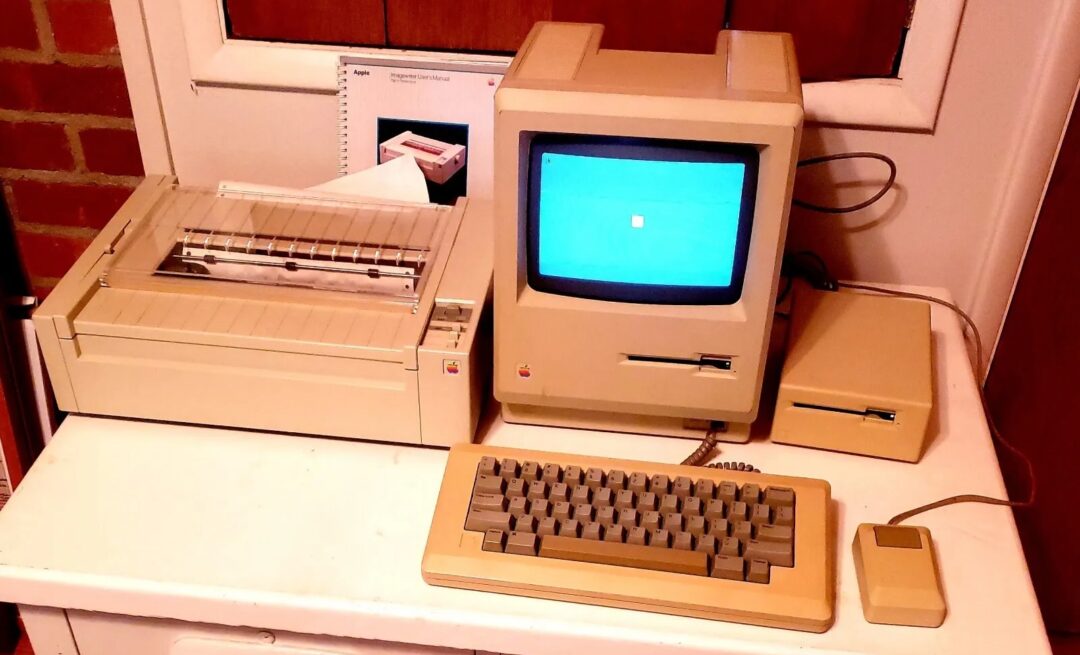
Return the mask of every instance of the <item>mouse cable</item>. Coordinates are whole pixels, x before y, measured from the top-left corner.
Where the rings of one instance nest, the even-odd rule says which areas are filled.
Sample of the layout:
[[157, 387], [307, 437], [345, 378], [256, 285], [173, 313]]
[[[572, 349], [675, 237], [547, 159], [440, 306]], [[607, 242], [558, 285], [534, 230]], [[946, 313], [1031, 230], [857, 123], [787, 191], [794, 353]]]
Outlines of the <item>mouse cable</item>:
[[[1033, 465], [1028, 456], [1004, 437], [993, 420], [983, 385], [977, 379], [977, 387], [981, 404], [991, 436], [996, 443], [1010, 453], [1024, 465], [1029, 482], [1028, 497], [1022, 501], [1015, 501], [974, 494], [965, 494], [952, 496], [911, 509], [895, 516], [888, 521], [888, 525], [896, 525], [916, 515], [938, 508], [958, 503], [973, 502], [1017, 508], [1025, 508], [1033, 505], [1036, 497], [1036, 478]], [[975, 346], [976, 354], [975, 372], [981, 378], [983, 366], [983, 344], [980, 332], [970, 316], [955, 304], [936, 297], [923, 294], [895, 290], [866, 284], [843, 282], [837, 282], [838, 287], [872, 292], [933, 303], [949, 308], [966, 324]]]
[[882, 199], [893, 186], [897, 176], [897, 166], [894, 160], [881, 153], [861, 151], [857, 152], [839, 153], [814, 157], [798, 161], [797, 168], [801, 168], [819, 165], [838, 160], [857, 159], [872, 159], [885, 163], [889, 169], [889, 174], [888, 178], [881, 188], [871, 197], [861, 202], [848, 206], [834, 207], [816, 204], [793, 197], [792, 204], [801, 208], [821, 213], [836, 214], [844, 214], [858, 211], [870, 206]]

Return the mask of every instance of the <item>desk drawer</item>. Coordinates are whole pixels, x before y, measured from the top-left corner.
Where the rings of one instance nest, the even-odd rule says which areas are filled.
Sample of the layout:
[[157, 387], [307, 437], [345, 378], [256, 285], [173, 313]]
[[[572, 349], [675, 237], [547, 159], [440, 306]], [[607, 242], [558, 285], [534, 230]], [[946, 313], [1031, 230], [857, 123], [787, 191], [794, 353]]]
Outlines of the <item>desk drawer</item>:
[[116, 655], [122, 653], [147, 655], [475, 655], [473, 651], [381, 641], [318, 636], [242, 627], [232, 627], [158, 619], [132, 617], [69, 610], [67, 614], [79, 655]]

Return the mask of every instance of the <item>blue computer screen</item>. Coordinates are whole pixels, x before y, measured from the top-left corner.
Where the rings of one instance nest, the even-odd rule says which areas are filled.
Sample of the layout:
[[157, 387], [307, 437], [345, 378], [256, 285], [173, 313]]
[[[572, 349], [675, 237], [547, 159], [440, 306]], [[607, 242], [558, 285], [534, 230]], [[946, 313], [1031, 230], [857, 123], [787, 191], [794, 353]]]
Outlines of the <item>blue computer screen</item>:
[[541, 156], [538, 220], [538, 268], [540, 275], [598, 282], [693, 287], [727, 287], [732, 283], [746, 168], [742, 162], [684, 161], [664, 161], [545, 152]]

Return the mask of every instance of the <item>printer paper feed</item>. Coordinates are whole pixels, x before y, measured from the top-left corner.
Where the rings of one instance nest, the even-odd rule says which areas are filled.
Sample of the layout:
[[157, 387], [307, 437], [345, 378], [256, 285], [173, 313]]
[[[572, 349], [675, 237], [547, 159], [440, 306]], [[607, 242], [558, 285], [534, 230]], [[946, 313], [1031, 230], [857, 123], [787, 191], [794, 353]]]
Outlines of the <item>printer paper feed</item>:
[[434, 60], [420, 64], [343, 56], [339, 70], [339, 103], [340, 171], [343, 176], [406, 159], [415, 160], [430, 201], [439, 204], [453, 204], [459, 197], [492, 198], [494, 94], [507, 64], [501, 60], [461, 62], [450, 60]]

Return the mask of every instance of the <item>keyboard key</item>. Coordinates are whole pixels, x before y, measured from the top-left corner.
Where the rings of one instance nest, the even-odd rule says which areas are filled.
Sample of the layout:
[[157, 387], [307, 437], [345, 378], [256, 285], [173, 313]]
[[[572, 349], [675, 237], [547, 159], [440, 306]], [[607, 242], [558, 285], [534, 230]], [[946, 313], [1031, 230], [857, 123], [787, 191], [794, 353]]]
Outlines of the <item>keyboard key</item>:
[[602, 539], [603, 533], [601, 524], [594, 522], [583, 522], [582, 525], [581, 538], [584, 539], [597, 541]]
[[520, 477], [530, 483], [539, 480], [541, 473], [541, 467], [537, 462], [527, 461], [522, 464], [519, 477]]
[[702, 499], [695, 497], [688, 497], [682, 500], [682, 510], [683, 515], [688, 517], [695, 516], [700, 516], [702, 513]]
[[606, 487], [612, 489], [617, 492], [626, 488], [627, 478], [625, 472], [618, 470], [612, 470], [607, 473]]
[[528, 485], [527, 497], [531, 500], [547, 499], [548, 491], [548, 486], [546, 482], [539, 480], [534, 480]]
[[658, 506], [658, 498], [656, 494], [651, 492], [645, 492], [638, 495], [637, 509], [639, 513], [656, 510]]
[[718, 548], [718, 542], [715, 536], [710, 535], [706, 535], [697, 538], [695, 546], [695, 550], [706, 553], [710, 555], [714, 555]]
[[504, 458], [500, 465], [500, 475], [508, 481], [515, 478], [519, 477], [520, 467], [517, 461], [511, 458]]
[[770, 579], [770, 566], [768, 562], [760, 560], [750, 560], [749, 569], [746, 579], [748, 582], [768, 584]]
[[706, 527], [706, 533], [721, 539], [728, 536], [729, 528], [729, 522], [725, 519], [708, 519]]
[[506, 489], [506, 482], [503, 478], [493, 475], [482, 474], [477, 476], [475, 484], [475, 489], [476, 493], [495, 494], [503, 495]]
[[730, 524], [730, 532], [731, 536], [738, 539], [745, 544], [752, 538], [752, 524], [745, 521], [735, 522]]
[[581, 527], [578, 521], [572, 519], [560, 522], [558, 534], [563, 537], [579, 538]]
[[687, 518], [685, 524], [685, 530], [695, 536], [701, 536], [705, 534], [706, 524], [706, 519], [701, 516], [692, 516]]
[[587, 562], [696, 575], [707, 575], [708, 557], [705, 553], [690, 551], [678, 551], [670, 549], [600, 541], [593, 541], [555, 537], [544, 537], [541, 541], [539, 553], [541, 557]]
[[552, 517], [547, 517], [540, 520], [536, 532], [539, 537], [556, 534], [558, 525], [557, 521]]
[[758, 503], [760, 500], [761, 490], [759, 485], [751, 483], [747, 483], [742, 486], [739, 495], [739, 500], [751, 505]]
[[650, 547], [663, 548], [670, 548], [671, 544], [671, 535], [669, 531], [664, 529], [658, 529], [650, 532], [648, 538], [648, 543]]
[[719, 552], [722, 555], [733, 557], [737, 557], [741, 556], [741, 545], [739, 540], [734, 537], [726, 537], [721, 540]]
[[599, 507], [612, 506], [614, 494], [611, 489], [605, 488], [601, 488], [594, 491], [592, 501], [593, 505]]
[[620, 511], [618, 517], [618, 524], [628, 529], [635, 527], [637, 524], [639, 516], [636, 510], [627, 508]]
[[706, 502], [714, 498], [715, 485], [713, 481], [708, 479], [699, 479], [694, 486], [694, 496]]
[[718, 555], [713, 558], [712, 577], [734, 580], [743, 581], [744, 577], [745, 561], [741, 557], [733, 556]]
[[582, 485], [573, 488], [570, 497], [570, 502], [575, 505], [584, 503], [587, 504], [591, 502], [592, 496], [592, 491], [589, 487]]
[[649, 512], [640, 513], [641, 518], [640, 521], [640, 525], [648, 531], [659, 529], [660, 525], [660, 520], [661, 518], [659, 512], [653, 511], [647, 511]]
[[538, 520], [535, 516], [525, 515], [514, 519], [514, 530], [518, 532], [529, 533], [535, 533], [538, 527]]
[[508, 503], [506, 497], [500, 494], [477, 494], [472, 497], [471, 509], [486, 511], [506, 511]]
[[751, 511], [750, 522], [753, 524], [768, 524], [771, 519], [771, 508], [765, 504], [758, 503], [754, 505]]
[[645, 473], [635, 472], [630, 474], [627, 487], [630, 490], [639, 495], [648, 491], [648, 477]]
[[746, 520], [748, 518], [749, 508], [745, 502], [737, 501], [729, 505], [728, 512], [726, 516], [730, 521]]
[[636, 499], [634, 492], [627, 490], [619, 490], [615, 497], [614, 505], [617, 509], [621, 510], [629, 508], [634, 508]]
[[684, 517], [680, 514], [676, 512], [670, 512], [661, 516], [661, 527], [673, 533], [683, 531], [684, 525]]
[[519, 496], [510, 499], [507, 511], [516, 518], [528, 514], [529, 507], [527, 498]]
[[588, 469], [585, 475], [585, 484], [595, 491], [604, 488], [605, 477], [604, 470], [593, 467]]
[[485, 532], [482, 550], [493, 552], [503, 552], [506, 538], [506, 533], [500, 530], [490, 529]]
[[610, 542], [617, 542], [621, 543], [625, 541], [626, 535], [626, 529], [620, 525], [613, 525], [607, 527], [604, 533], [604, 540]]
[[647, 537], [648, 531], [644, 528], [639, 526], [635, 527], [629, 528], [627, 534], [626, 543], [634, 545], [639, 545], [643, 546], [647, 544]]
[[526, 555], [535, 555], [537, 546], [538, 537], [534, 534], [515, 531], [510, 533], [506, 541], [505, 552], [509, 554]]
[[762, 525], [757, 528], [756, 538], [760, 541], [771, 542], [791, 542], [793, 539], [793, 530], [790, 526], [768, 525]]
[[568, 487], [575, 487], [583, 483], [584, 473], [580, 466], [569, 466], [564, 470], [562, 481], [567, 484]]
[[660, 497], [660, 501], [658, 510], [661, 514], [674, 513], [679, 511], [681, 506], [679, 497], [673, 494], [665, 494]]
[[677, 476], [673, 482], [671, 490], [671, 493], [681, 498], [685, 498], [690, 496], [693, 490], [693, 483], [689, 477], [683, 476]]
[[792, 567], [794, 564], [793, 547], [790, 542], [774, 542], [755, 540], [751, 540], [746, 547], [744, 555], [746, 559], [757, 559], [766, 561], [775, 566]]
[[719, 519], [724, 517], [726, 509], [724, 501], [718, 499], [708, 500], [704, 513], [704, 517], [711, 519]]
[[723, 501], [728, 504], [735, 502], [738, 489], [736, 484], [730, 481], [726, 481], [720, 483], [717, 487], [715, 498]]
[[582, 523], [592, 521], [594, 517], [594, 508], [589, 503], [580, 503], [573, 506], [572, 518]]
[[549, 501], [555, 502], [564, 501], [568, 501], [569, 497], [569, 491], [567, 485], [558, 481], [557, 483], [551, 484], [548, 496]]
[[671, 485], [669, 476], [662, 474], [656, 474], [649, 479], [648, 490], [660, 496], [670, 493], [670, 485]]
[[572, 507], [569, 502], [563, 501], [558, 501], [552, 507], [552, 511], [551, 516], [558, 521], [565, 521], [571, 518]]
[[794, 526], [794, 507], [781, 507], [776, 511], [776, 515], [774, 519], [774, 524], [781, 526]]
[[541, 478], [550, 485], [561, 482], [561, 468], [555, 464], [546, 464], [543, 468]]
[[794, 506], [795, 495], [793, 490], [789, 488], [775, 487], [768, 487], [765, 491], [764, 503], [774, 507], [790, 507]]
[[512, 516], [507, 512], [498, 512], [473, 510], [468, 513], [465, 526], [465, 531], [472, 531], [485, 532], [492, 529], [507, 532], [511, 531], [511, 524]]
[[508, 481], [506, 487], [506, 495], [511, 498], [516, 497], [525, 497], [525, 481], [520, 478], [513, 478]]
[[679, 550], [693, 550], [693, 536], [688, 532], [679, 531], [675, 533], [672, 540], [672, 548]]
[[594, 520], [604, 526], [613, 525], [616, 523], [616, 513], [614, 508], [610, 506], [607, 506], [596, 509]]
[[494, 476], [498, 474], [498, 463], [495, 457], [485, 456], [480, 458], [477, 471], [478, 475], [483, 475]]

